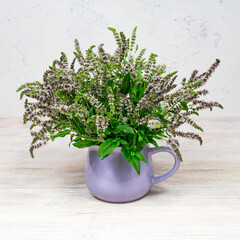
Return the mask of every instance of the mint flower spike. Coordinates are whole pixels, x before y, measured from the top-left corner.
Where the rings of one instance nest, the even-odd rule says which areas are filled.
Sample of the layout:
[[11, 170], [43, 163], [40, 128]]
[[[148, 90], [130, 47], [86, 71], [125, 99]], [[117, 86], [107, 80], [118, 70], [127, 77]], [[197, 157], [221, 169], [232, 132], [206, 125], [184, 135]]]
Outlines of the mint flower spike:
[[99, 137], [102, 137], [103, 133], [104, 131], [105, 133], [105, 131], [108, 126], [108, 119], [100, 115], [97, 115], [96, 121], [97, 131]]
[[177, 70], [166, 74], [166, 64], [157, 64], [157, 54], [153, 53], [145, 57], [146, 49], [139, 49], [136, 39], [137, 26], [133, 29], [132, 34], [129, 38], [122, 32], [118, 32], [115, 28], [109, 27], [116, 42], [116, 48], [112, 55], [103, 48], [103, 44], [93, 45], [86, 50], [82, 50], [78, 40], [74, 39], [74, 57], [70, 62], [65, 53], [61, 52], [60, 59], [54, 60], [44, 74], [42, 80], [23, 84], [16, 91], [20, 93], [20, 99], [25, 98], [23, 119], [24, 123], [30, 122], [30, 133], [32, 137], [32, 142], [29, 150], [32, 157], [35, 150], [45, 145], [50, 140], [69, 135], [71, 145], [78, 147], [106, 144], [106, 142], [112, 141], [114, 146], [122, 147], [126, 156], [135, 156], [129, 162], [135, 167], [140, 165], [141, 158], [139, 153], [148, 142], [157, 146], [156, 140], [166, 141], [182, 160], [178, 138], [186, 138], [197, 140], [202, 144], [201, 136], [193, 132], [183, 132], [178, 129], [186, 123], [198, 131], [203, 131], [202, 127], [192, 120], [191, 116], [199, 115], [199, 112], [206, 109], [223, 108], [219, 102], [203, 100], [205, 95], [209, 94], [208, 90], [203, 88], [221, 62], [217, 58], [209, 69], [200, 74], [198, 70], [193, 71], [189, 78], [183, 78], [180, 85], [177, 84]]
[[78, 40], [76, 39], [74, 40], [75, 44], [75, 48], [76, 52], [75, 54], [80, 64], [84, 63], [83, 62], [83, 58], [84, 59], [83, 55], [80, 49], [80, 45]]
[[122, 45], [122, 42], [120, 38], [118, 33], [117, 33], [116, 29], [112, 28], [113, 27], [108, 27], [109, 30], [112, 31], [113, 34], [117, 44], [120, 49]]
[[81, 94], [82, 97], [90, 102], [91, 105], [95, 107], [97, 113], [102, 113], [106, 112], [106, 109], [100, 101], [98, 101], [98, 99], [94, 97], [94, 96], [87, 93], [83, 93], [85, 94]]
[[114, 114], [116, 113], [115, 104], [115, 97], [114, 97], [112, 88], [109, 86], [107, 86], [107, 90], [109, 102], [108, 100], [109, 103], [110, 111], [113, 115]]
[[62, 69], [67, 69], [68, 67], [68, 60], [66, 54], [63, 52], [61, 52], [61, 58], [60, 59], [62, 64], [61, 65]]
[[123, 99], [122, 95], [118, 93], [117, 96], [116, 103], [115, 104], [116, 114], [121, 115], [119, 114], [123, 114], [123, 108], [124, 104], [123, 103]]
[[102, 58], [102, 62], [106, 64], [108, 61], [108, 56], [104, 49], [103, 50], [103, 45], [105, 44], [100, 44], [98, 48], [98, 53], [101, 58]]

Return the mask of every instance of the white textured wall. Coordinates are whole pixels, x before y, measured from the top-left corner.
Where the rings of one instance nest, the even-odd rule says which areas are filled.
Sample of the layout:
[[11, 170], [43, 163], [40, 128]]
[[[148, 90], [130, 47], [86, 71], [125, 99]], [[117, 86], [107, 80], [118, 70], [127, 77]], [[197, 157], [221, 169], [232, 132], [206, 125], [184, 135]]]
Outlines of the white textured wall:
[[83, 49], [93, 44], [105, 43], [105, 48], [111, 52], [116, 45], [111, 33], [106, 27], [111, 26], [130, 34], [134, 26], [138, 25], [137, 40], [140, 46], [159, 54], [158, 62], [167, 64], [169, 70], [179, 70], [179, 77], [188, 76], [194, 68], [204, 71], [216, 58], [220, 58], [222, 62], [219, 68], [209, 82], [207, 87], [210, 91], [210, 99], [220, 101], [225, 107], [224, 112], [217, 109], [210, 114], [208, 111], [203, 113], [204, 116], [240, 116], [239, 106], [240, 74], [240, 0], [180, 0], [90, 0], [38, 0], [34, 1], [20, 0], [0, 0], [0, 80], [1, 84], [0, 93], [0, 116], [20, 116], [23, 112], [23, 102], [18, 101], [19, 95], [15, 93], [16, 88], [22, 83], [29, 81], [41, 80], [43, 73], [52, 62], [52, 60], [59, 57], [61, 51], [66, 52], [71, 58], [74, 45], [73, 42], [74, 38], [78, 38]]

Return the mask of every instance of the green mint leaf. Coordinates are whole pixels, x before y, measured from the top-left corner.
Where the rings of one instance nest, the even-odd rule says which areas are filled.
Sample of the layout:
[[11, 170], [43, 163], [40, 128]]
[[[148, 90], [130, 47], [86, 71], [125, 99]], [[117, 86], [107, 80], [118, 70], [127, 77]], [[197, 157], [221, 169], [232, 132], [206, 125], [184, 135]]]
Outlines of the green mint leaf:
[[139, 130], [139, 132], [138, 132], [141, 137], [140, 139], [141, 139], [146, 142], [148, 142], [148, 139], [145, 134], [143, 130]]
[[66, 119], [62, 120], [54, 127], [56, 128], [60, 127], [62, 124], [68, 122], [68, 120]]
[[121, 151], [126, 160], [133, 166], [138, 174], [139, 176], [140, 174], [140, 170], [141, 166], [139, 158], [135, 156], [132, 156], [131, 153], [129, 153], [125, 147], [122, 147]]
[[81, 135], [81, 134], [85, 134], [85, 132], [82, 126], [80, 125], [82, 125], [78, 119], [78, 118], [73, 115], [72, 116], [71, 123], [72, 123], [77, 133]]
[[134, 134], [134, 129], [128, 125], [120, 125], [116, 127], [115, 132], [118, 133], [122, 132], [132, 134]]
[[157, 113], [156, 115], [159, 117], [165, 126], [168, 124], [168, 120], [165, 119], [163, 115]]
[[203, 79], [199, 79], [199, 80], [193, 83], [192, 85], [195, 87], [196, 87], [201, 83]]
[[[152, 140], [148, 141], [156, 147], [159, 148], [158, 144], [157, 143], [154, 139], [150, 139]], [[161, 139], [161, 138], [160, 137], [160, 139]]]
[[33, 91], [30, 93], [30, 97], [31, 97], [39, 91]]
[[117, 30], [111, 27], [108, 27], [109, 30], [113, 32], [114, 32], [116, 31]]
[[128, 142], [122, 139], [121, 140], [120, 138], [119, 143], [123, 145], [127, 145], [128, 143]]
[[135, 84], [132, 88], [132, 92], [134, 96], [136, 96], [138, 91], [138, 86], [136, 85]]
[[27, 117], [24, 113], [23, 120], [24, 124], [26, 124], [28, 120], [27, 121]]
[[146, 144], [146, 142], [142, 141], [143, 142], [138, 142], [136, 147], [136, 151], [140, 152], [145, 146]]
[[60, 71], [59, 73], [58, 71], [57, 78], [58, 78], [62, 75], [62, 71]]
[[156, 139], [161, 140], [162, 139], [162, 135], [161, 138], [159, 135], [155, 134], [153, 134], [152, 137], [154, 137]]
[[133, 137], [133, 142], [132, 146], [135, 147], [136, 145], [137, 140], [137, 136], [138, 136], [136, 132]]
[[93, 106], [89, 111], [89, 117], [93, 116]]
[[73, 142], [73, 146], [77, 147], [78, 148], [82, 148], [89, 147], [95, 145], [96, 145], [100, 142], [97, 141], [85, 140], [80, 140], [78, 141], [74, 143]]
[[146, 163], [146, 159], [145, 158], [140, 152], [136, 152], [135, 155], [138, 159]]
[[18, 92], [22, 90], [22, 86], [21, 86], [15, 91]]
[[61, 131], [51, 137], [51, 138], [53, 142], [56, 138], [60, 137], [64, 137], [69, 134], [70, 134], [71, 130], [64, 130], [62, 131]]
[[115, 148], [119, 146], [119, 142], [114, 139], [115, 138], [110, 138], [108, 139], [104, 142], [100, 144], [98, 152], [98, 157], [100, 158], [104, 158], [108, 156]]
[[187, 111], [188, 113], [188, 107], [186, 102], [184, 101], [180, 101], [181, 106], [182, 104], [183, 109]]
[[138, 69], [137, 73], [137, 77], [139, 82], [143, 81], [142, 80], [141, 71], [142, 73], [142, 66]]
[[140, 174], [140, 170], [141, 166], [139, 158], [135, 157], [137, 156], [132, 156], [132, 158], [127, 161], [135, 168], [135, 169], [138, 174], [139, 176]]
[[197, 95], [199, 93], [197, 92], [192, 90], [188, 90], [189, 93]]
[[138, 137], [138, 142], [142, 142], [143, 140], [143, 139], [140, 134]]
[[129, 72], [128, 75], [127, 73], [123, 79], [120, 90], [120, 92], [126, 95], [130, 90], [131, 84], [131, 77]]
[[38, 125], [33, 124], [30, 126], [30, 130], [31, 130], [36, 126]]

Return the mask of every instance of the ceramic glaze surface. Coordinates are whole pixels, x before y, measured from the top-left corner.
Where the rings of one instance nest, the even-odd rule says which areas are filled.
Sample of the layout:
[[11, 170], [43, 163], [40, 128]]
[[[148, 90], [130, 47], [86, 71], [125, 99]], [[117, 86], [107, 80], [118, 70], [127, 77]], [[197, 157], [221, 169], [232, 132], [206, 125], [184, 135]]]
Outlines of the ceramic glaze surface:
[[[176, 172], [180, 164], [179, 160], [175, 153], [169, 147], [151, 148], [147, 146], [141, 152], [147, 161], [145, 163], [141, 161], [141, 172], [139, 176], [134, 168], [124, 157], [121, 152], [121, 148], [119, 147], [114, 150], [109, 156], [102, 160], [98, 156], [98, 150], [99, 146], [91, 146], [88, 151], [88, 155], [85, 170], [85, 178], [86, 184], [90, 192], [96, 197], [102, 200], [110, 202], [127, 202], [136, 200], [148, 193], [152, 185], [160, 182], [166, 179]], [[167, 173], [158, 177], [154, 177], [151, 155], [158, 152], [168, 152], [174, 156], [175, 163], [172, 169]]]

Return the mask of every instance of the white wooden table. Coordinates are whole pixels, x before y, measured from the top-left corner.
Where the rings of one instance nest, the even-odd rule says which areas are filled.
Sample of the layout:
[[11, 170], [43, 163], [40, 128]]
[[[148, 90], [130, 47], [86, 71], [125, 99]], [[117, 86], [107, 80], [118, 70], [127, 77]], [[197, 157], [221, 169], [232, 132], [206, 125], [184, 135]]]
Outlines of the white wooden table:
[[[35, 159], [31, 159], [28, 152], [28, 147], [31, 140], [27, 125], [22, 125], [22, 119], [8, 118], [1, 118], [0, 124], [0, 240], [41, 240], [110, 239], [132, 240], [161, 239], [187, 240], [200, 239], [229, 240], [240, 239], [240, 119], [207, 119], [198, 121], [206, 131], [202, 135], [204, 142], [201, 148], [197, 142], [182, 139], [181, 146], [184, 161], [177, 173], [169, 179], [153, 187], [151, 192], [141, 200], [125, 204], [111, 204], [96, 199], [89, 194], [84, 182], [84, 167], [87, 150], [69, 149], [67, 145], [68, 139], [57, 140], [35, 153]], [[173, 160], [165, 152], [154, 156], [154, 166], [156, 174], [164, 173], [172, 166]]]

